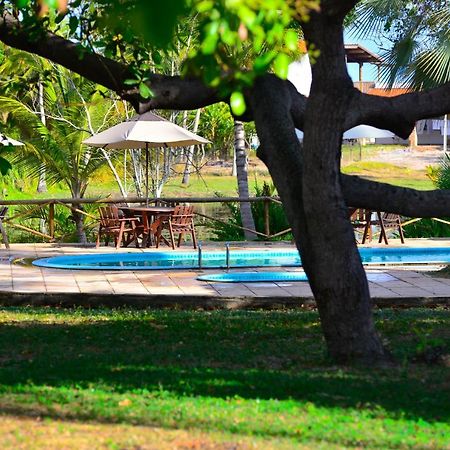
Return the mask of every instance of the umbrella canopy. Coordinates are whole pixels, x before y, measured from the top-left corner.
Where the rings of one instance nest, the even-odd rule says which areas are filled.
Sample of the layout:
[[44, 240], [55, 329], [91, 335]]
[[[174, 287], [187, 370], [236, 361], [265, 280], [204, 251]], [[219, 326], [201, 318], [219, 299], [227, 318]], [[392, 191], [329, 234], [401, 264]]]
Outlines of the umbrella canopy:
[[144, 114], [135, 116], [128, 120], [112, 127], [83, 141], [87, 145], [109, 149], [130, 149], [160, 147], [181, 147], [199, 144], [205, 144], [211, 142], [206, 139], [191, 132], [151, 112], [148, 112]]
[[12, 139], [1, 133], [0, 134], [0, 145], [5, 146], [20, 146], [24, 145], [22, 142]]
[[94, 147], [101, 147], [107, 149], [131, 149], [146, 148], [145, 180], [146, 196], [148, 203], [148, 196], [149, 188], [148, 184], [149, 166], [149, 148], [170, 147], [181, 147], [207, 143], [211, 142], [151, 112], [148, 112], [141, 115], [137, 115], [126, 121], [114, 126], [83, 141], [83, 143]]
[[[395, 137], [395, 134], [389, 131], [383, 129], [379, 129], [371, 126], [365, 125], [360, 125], [346, 131], [343, 135], [343, 139], [349, 139], [372, 138], [382, 138]], [[296, 130], [296, 134], [299, 139], [303, 139], [303, 132], [297, 129]]]
[[382, 138], [395, 137], [395, 134], [387, 130], [381, 129], [366, 125], [360, 125], [346, 131], [343, 135], [343, 139], [348, 139], [371, 138]]

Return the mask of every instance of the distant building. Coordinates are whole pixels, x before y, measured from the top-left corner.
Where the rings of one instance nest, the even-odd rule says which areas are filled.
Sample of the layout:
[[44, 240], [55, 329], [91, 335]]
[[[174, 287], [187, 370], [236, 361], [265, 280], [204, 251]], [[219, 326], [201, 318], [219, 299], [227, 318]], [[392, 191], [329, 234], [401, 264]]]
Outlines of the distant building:
[[[395, 88], [389, 89], [377, 87], [376, 81], [363, 81], [363, 64], [375, 64], [379, 69], [383, 62], [380, 56], [370, 51], [359, 44], [345, 44], [345, 50], [347, 63], [355, 63], [359, 65], [359, 80], [354, 82], [354, 86], [362, 92], [371, 95], [376, 95], [386, 97], [392, 97], [409, 92], [407, 88]], [[413, 146], [420, 145], [443, 145], [445, 129], [447, 130], [447, 135], [450, 136], [450, 121], [447, 121], [447, 129], [444, 124], [444, 117], [419, 121], [408, 139], [406, 140], [397, 137], [378, 137], [369, 140], [381, 144], [401, 144]], [[312, 77], [310, 64], [308, 54], [305, 53], [300, 59], [289, 66], [288, 78], [302, 95], [308, 96], [310, 89]], [[299, 44], [302, 50], [306, 52], [306, 48], [303, 40]], [[302, 139], [303, 133], [297, 129], [298, 138]]]
[[[353, 83], [355, 87], [364, 93], [371, 95], [376, 95], [386, 97], [392, 97], [410, 92], [404, 88], [393, 88], [389, 89], [377, 87], [375, 81], [363, 81], [363, 63], [375, 64], [379, 68], [382, 63], [382, 59], [359, 44], [345, 44], [347, 63], [359, 63], [359, 80]], [[422, 120], [416, 123], [416, 126], [407, 141], [397, 137], [389, 138], [376, 138], [374, 142], [382, 144], [391, 144], [395, 143], [408, 144], [411, 146], [422, 145], [443, 145], [445, 130], [448, 137], [450, 134], [450, 121], [447, 120], [447, 126], [445, 128], [444, 117]]]

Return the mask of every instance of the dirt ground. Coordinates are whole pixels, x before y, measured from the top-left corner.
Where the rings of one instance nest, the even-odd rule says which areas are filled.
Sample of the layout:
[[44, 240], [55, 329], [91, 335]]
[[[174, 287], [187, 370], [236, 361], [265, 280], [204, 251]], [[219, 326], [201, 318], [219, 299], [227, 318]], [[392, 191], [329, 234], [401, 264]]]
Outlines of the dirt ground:
[[444, 155], [443, 151], [439, 147], [429, 146], [425, 146], [414, 149], [406, 147], [403, 149], [384, 150], [376, 154], [372, 157], [366, 158], [366, 160], [383, 162], [415, 170], [425, 170], [427, 166], [433, 166], [438, 165]]
[[[437, 146], [421, 146], [413, 149], [408, 147], [401, 148], [396, 147], [389, 150], [390, 145], [386, 145], [382, 151], [374, 151], [372, 156], [364, 156], [364, 161], [374, 161], [386, 163], [405, 168], [416, 170], [426, 170], [427, 166], [435, 166], [439, 164], [444, 154], [441, 147]], [[202, 169], [202, 174], [215, 174], [219, 171], [222, 175], [224, 169], [229, 171], [230, 176], [232, 169], [232, 161], [217, 160], [208, 162]], [[249, 162], [249, 171], [262, 173], [267, 171], [265, 164], [254, 155], [251, 155]]]

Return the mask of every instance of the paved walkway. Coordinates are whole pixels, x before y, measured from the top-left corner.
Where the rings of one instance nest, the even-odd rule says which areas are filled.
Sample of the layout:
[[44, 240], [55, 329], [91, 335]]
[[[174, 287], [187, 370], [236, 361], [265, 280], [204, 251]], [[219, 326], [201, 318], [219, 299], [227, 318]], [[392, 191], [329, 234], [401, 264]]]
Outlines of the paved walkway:
[[[106, 252], [113, 253], [117, 251], [113, 247], [99, 249], [69, 245], [41, 244], [12, 244], [10, 250], [0, 249], [0, 291], [4, 298], [6, 293], [51, 294], [58, 293], [87, 294], [180, 296], [239, 297], [293, 297], [310, 298], [312, 294], [308, 284], [304, 282], [273, 282], [239, 283], [207, 282], [196, 280], [197, 275], [208, 272], [222, 272], [218, 270], [176, 270], [134, 271], [68, 270], [41, 268], [29, 265], [30, 259], [59, 255]], [[440, 266], [388, 266], [367, 268], [371, 295], [375, 298], [435, 298], [450, 297], [450, 279], [432, 277], [429, 272], [438, 270]], [[450, 240], [409, 240], [407, 245], [450, 246]], [[302, 271], [301, 268], [267, 268], [258, 270], [271, 270]], [[258, 248], [278, 248], [281, 244], [260, 244]], [[145, 251], [140, 249], [124, 249], [124, 251], [139, 252]], [[223, 248], [223, 246], [205, 247], [209, 249]], [[294, 248], [285, 244], [283, 248]]]

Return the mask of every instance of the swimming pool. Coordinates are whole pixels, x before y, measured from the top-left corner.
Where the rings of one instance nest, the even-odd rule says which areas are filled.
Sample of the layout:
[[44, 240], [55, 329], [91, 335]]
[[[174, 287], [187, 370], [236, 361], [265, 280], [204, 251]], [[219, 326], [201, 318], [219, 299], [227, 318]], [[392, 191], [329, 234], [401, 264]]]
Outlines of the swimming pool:
[[[221, 273], [202, 275], [197, 277], [197, 280], [203, 281], [231, 283], [266, 282], [304, 282], [309, 280], [304, 272], [278, 272], [266, 271], [264, 272], [237, 272]], [[366, 273], [368, 281], [381, 282], [396, 280], [393, 276], [383, 273]]]
[[[170, 269], [192, 269], [199, 268], [199, 256], [197, 252], [165, 252], [90, 254], [52, 257], [40, 259], [33, 261], [34, 266], [67, 269], [100, 270], [147, 270]], [[234, 267], [277, 267], [301, 266], [301, 260], [296, 250], [262, 250], [258, 251], [250, 250], [231, 250], [229, 256], [229, 265], [227, 265], [225, 251], [202, 251], [201, 264], [202, 269]], [[361, 259], [365, 265], [382, 264], [399, 264], [450, 263], [450, 247], [422, 248], [360, 248]]]

